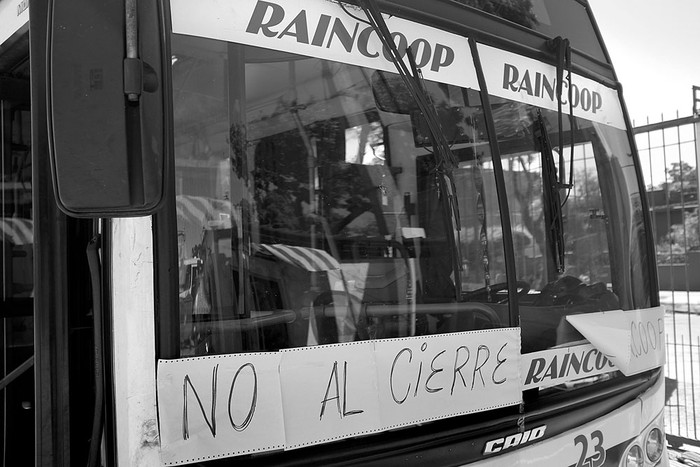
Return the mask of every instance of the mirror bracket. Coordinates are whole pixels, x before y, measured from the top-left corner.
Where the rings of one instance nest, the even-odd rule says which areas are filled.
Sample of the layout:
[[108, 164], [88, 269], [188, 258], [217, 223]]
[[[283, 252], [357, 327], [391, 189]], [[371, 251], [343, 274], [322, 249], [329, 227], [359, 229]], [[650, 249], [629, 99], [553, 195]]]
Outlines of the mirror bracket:
[[124, 93], [129, 96], [129, 101], [136, 101], [141, 94], [143, 87], [143, 69], [141, 60], [137, 58], [124, 58]]

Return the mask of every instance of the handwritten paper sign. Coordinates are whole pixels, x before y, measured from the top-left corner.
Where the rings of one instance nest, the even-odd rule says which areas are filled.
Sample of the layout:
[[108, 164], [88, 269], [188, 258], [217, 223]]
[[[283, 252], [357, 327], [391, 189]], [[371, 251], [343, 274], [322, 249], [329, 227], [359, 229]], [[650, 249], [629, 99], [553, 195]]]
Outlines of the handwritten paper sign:
[[664, 310], [661, 306], [653, 308], [625, 311], [619, 310], [567, 316], [566, 319], [588, 340], [608, 358], [624, 375], [629, 376], [664, 365], [665, 357]]
[[285, 349], [277, 353], [239, 354], [159, 361], [157, 378], [162, 460], [166, 466], [271, 450], [297, 448], [520, 403], [520, 330], [516, 328], [500, 329]]
[[383, 428], [388, 429], [517, 404], [522, 400], [519, 376], [520, 334], [518, 329], [510, 328], [376, 341], [376, 361], [379, 385], [379, 397]]
[[283, 448], [285, 443], [282, 404], [278, 373], [279, 353], [257, 353], [253, 354], [237, 354], [158, 361], [157, 378], [161, 449], [161, 458], [164, 465], [175, 465]]
[[280, 373], [284, 409], [286, 440], [286, 448], [291, 449], [373, 432], [381, 431], [377, 393], [376, 372], [374, 366], [374, 352], [372, 340], [352, 343], [282, 350]]

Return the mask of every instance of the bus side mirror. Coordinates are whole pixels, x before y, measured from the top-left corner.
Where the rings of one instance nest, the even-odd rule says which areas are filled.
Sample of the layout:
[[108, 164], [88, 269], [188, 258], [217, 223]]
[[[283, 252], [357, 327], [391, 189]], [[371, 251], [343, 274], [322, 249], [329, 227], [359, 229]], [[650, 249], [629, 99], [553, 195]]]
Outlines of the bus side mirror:
[[[47, 78], [50, 157], [56, 197], [60, 208], [69, 215], [80, 217], [110, 217], [146, 215], [157, 209], [163, 197], [167, 160], [167, 82], [165, 78], [170, 64], [165, 49], [162, 1], [155, 0], [133, 0], [55, 0], [50, 3], [49, 13]], [[127, 34], [127, 22], [137, 26]]]

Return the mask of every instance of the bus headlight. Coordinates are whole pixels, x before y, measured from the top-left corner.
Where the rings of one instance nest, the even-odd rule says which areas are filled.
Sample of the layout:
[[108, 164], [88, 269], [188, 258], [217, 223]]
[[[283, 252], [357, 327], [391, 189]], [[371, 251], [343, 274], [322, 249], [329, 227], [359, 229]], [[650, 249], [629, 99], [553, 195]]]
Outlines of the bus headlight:
[[658, 428], [653, 428], [646, 437], [645, 444], [645, 448], [646, 454], [649, 460], [653, 463], [659, 461], [663, 453], [664, 447], [664, 435], [662, 431]]
[[631, 447], [627, 453], [625, 467], [643, 467], [644, 461], [642, 449], [636, 444]]

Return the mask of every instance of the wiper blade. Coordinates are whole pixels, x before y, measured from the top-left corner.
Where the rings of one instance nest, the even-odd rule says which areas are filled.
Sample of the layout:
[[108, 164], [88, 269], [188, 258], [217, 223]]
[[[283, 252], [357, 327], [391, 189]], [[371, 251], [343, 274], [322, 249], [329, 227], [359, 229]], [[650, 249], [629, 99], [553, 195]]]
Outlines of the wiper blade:
[[435, 168], [438, 191], [438, 196], [446, 199], [449, 209], [451, 246], [454, 250], [453, 259], [453, 270], [456, 296], [457, 300], [461, 300], [461, 260], [459, 234], [461, 223], [459, 217], [459, 210], [453, 174], [454, 169], [458, 163], [442, 130], [438, 114], [426, 89], [422, 74], [416, 65], [412, 50], [409, 46], [406, 51], [410, 65], [410, 69], [405, 63], [393, 40], [391, 32], [374, 0], [360, 0], [359, 4], [366, 15], [370, 24], [378, 36], [409, 92], [416, 103], [427, 124], [435, 158]]
[[417, 67], [410, 47], [406, 49], [411, 68], [406, 65], [392, 38], [392, 34], [385, 22], [381, 13], [374, 0], [360, 0], [360, 4], [368, 19], [370, 24], [374, 29], [403, 81], [425, 119], [433, 141], [435, 153], [438, 158], [438, 164], [449, 171], [456, 166], [457, 162], [442, 131], [437, 112], [425, 88], [422, 75]]
[[431, 144], [433, 148], [436, 159], [436, 171], [438, 175], [446, 178], [444, 185], [444, 189], [456, 223], [457, 230], [460, 230], [461, 225], [453, 173], [454, 168], [457, 166], [457, 161], [452, 152], [449, 144], [444, 135], [439, 122], [439, 118], [434, 105], [426, 89], [424, 79], [421, 72], [417, 67], [413, 53], [409, 46], [407, 53], [413, 74], [413, 76], [417, 83], [422, 95], [428, 104], [427, 113], [436, 122], [436, 127], [432, 127], [428, 124], [430, 132]]
[[555, 268], [561, 275], [565, 270], [565, 251], [563, 221], [563, 214], [559, 190], [564, 186], [558, 181], [553, 152], [544, 120], [539, 110], [535, 124], [534, 133], [540, 147], [541, 156], [544, 212], [548, 241]]
[[[563, 203], [564, 205], [568, 199], [568, 195], [573, 187], [573, 178], [574, 174], [573, 167], [576, 126], [573, 110], [572, 60], [572, 52], [569, 39], [558, 36], [549, 42], [550, 48], [554, 50], [556, 54], [556, 92], [558, 107], [557, 113], [558, 127], [559, 161], [559, 181], [560, 187], [568, 189], [567, 195]], [[563, 131], [563, 111], [562, 113], [564, 71], [567, 71], [567, 80], [569, 112], [570, 134], [570, 170], [568, 182], [564, 182], [565, 178], [564, 152]]]

